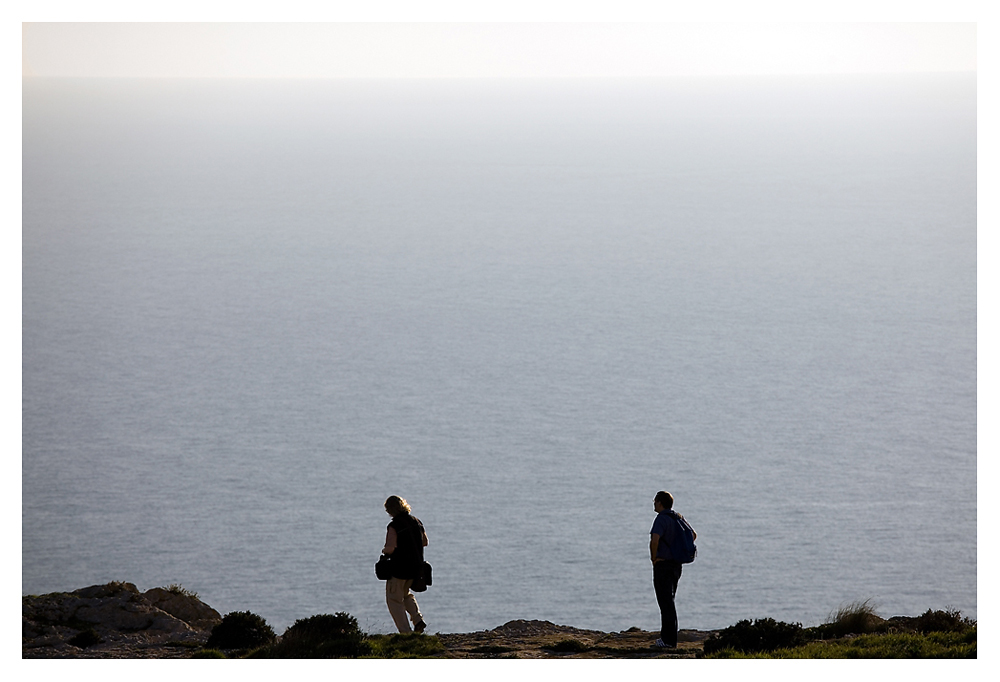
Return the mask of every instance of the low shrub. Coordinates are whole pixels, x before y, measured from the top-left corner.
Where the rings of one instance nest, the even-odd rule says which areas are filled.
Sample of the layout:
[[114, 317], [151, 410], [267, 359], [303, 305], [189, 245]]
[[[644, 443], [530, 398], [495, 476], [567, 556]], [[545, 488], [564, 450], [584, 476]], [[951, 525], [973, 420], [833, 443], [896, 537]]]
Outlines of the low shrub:
[[917, 631], [921, 633], [940, 632], [964, 632], [976, 625], [975, 621], [962, 617], [960, 611], [951, 609], [933, 611], [929, 609], [917, 618], [914, 624]]
[[937, 632], [924, 635], [914, 633], [872, 634], [828, 641], [815, 641], [795, 648], [784, 648], [768, 652], [745, 653], [727, 649], [710, 654], [706, 653], [707, 658], [777, 658], [824, 659], [977, 659], [976, 628], [964, 633], [950, 632]]
[[327, 614], [316, 615], [305, 619], [299, 619], [283, 633], [283, 639], [297, 638], [304, 639], [335, 639], [362, 635], [356, 618], [345, 612], [338, 612], [334, 615]]
[[294, 659], [309, 658], [356, 658], [371, 653], [371, 647], [358, 626], [357, 619], [345, 612], [339, 612], [335, 614], [322, 614], [298, 620], [285, 631], [280, 641], [255, 652], [253, 657]]
[[560, 653], [581, 653], [586, 651], [590, 648], [584, 643], [574, 639], [566, 639], [557, 642], [550, 647], [544, 647]]
[[273, 630], [262, 617], [249, 611], [243, 612], [232, 612], [225, 615], [220, 623], [214, 627], [205, 647], [227, 650], [249, 649], [270, 644], [276, 640], [276, 636]]
[[75, 636], [68, 640], [68, 644], [72, 645], [79, 648], [86, 648], [103, 642], [103, 640], [93, 628], [88, 628], [81, 631]]
[[711, 635], [704, 643], [704, 651], [706, 655], [729, 649], [744, 653], [765, 652], [783, 648], [795, 647], [805, 643], [807, 639], [801, 624], [776, 621], [770, 617], [756, 620], [743, 620], [732, 626]]

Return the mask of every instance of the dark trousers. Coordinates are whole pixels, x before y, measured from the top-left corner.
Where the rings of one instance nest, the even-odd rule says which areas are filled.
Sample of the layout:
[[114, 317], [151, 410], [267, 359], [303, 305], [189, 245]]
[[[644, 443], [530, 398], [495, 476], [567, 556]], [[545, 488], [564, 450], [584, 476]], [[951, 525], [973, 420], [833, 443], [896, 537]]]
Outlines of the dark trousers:
[[682, 571], [680, 562], [666, 560], [657, 562], [653, 566], [653, 585], [661, 615], [661, 622], [660, 637], [667, 646], [676, 646], [677, 640], [678, 623], [675, 605], [675, 596], [678, 582]]

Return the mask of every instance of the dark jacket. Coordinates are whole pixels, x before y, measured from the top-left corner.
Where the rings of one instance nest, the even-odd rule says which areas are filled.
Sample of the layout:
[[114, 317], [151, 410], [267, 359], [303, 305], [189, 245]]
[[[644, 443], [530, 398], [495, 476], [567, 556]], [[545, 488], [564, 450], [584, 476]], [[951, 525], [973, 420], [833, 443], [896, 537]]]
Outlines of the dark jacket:
[[390, 557], [391, 574], [393, 578], [412, 579], [419, 575], [423, 562], [423, 539], [424, 529], [420, 520], [404, 512], [393, 518], [388, 527], [394, 529], [396, 533], [396, 547]]

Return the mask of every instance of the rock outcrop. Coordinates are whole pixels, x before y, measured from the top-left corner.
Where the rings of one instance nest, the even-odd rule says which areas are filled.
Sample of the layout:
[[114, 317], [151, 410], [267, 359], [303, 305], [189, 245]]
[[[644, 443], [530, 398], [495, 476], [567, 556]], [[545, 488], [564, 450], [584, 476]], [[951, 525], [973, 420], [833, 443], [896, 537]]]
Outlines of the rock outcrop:
[[142, 594], [132, 583], [113, 582], [89, 587], [66, 593], [22, 597], [22, 657], [79, 657], [89, 655], [106, 658], [109, 649], [120, 651], [124, 657], [141, 657], [145, 649], [156, 649], [160, 658], [164, 646], [173, 647], [181, 657], [187, 651], [203, 645], [213, 627], [221, 621], [220, 614], [195, 596], [178, 589], [155, 588]]
[[162, 588], [153, 588], [142, 594], [153, 606], [167, 613], [196, 630], [210, 630], [221, 621], [221, 616], [217, 611], [195, 597], [180, 592]]

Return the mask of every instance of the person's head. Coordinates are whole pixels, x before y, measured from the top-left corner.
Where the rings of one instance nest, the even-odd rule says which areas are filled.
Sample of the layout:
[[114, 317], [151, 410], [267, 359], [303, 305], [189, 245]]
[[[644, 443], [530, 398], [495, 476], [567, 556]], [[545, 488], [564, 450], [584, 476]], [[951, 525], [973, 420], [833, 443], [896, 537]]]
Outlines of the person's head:
[[658, 504], [665, 510], [671, 510], [674, 501], [673, 497], [668, 491], [658, 491], [654, 498], [654, 505]]
[[388, 498], [385, 503], [385, 510], [393, 517], [403, 513], [409, 513], [411, 509], [406, 500], [398, 496], [393, 495]]

